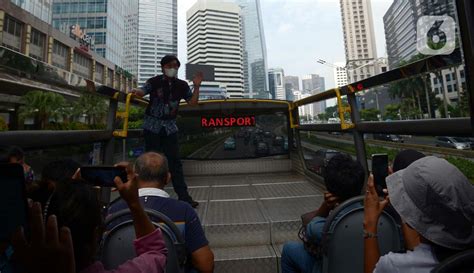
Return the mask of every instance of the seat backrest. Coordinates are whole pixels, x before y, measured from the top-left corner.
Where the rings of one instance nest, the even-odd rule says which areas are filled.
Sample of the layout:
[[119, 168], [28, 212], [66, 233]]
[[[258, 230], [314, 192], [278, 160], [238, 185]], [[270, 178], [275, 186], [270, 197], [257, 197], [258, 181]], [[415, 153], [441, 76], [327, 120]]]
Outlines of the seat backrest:
[[[348, 272], [355, 273], [364, 272], [364, 245], [363, 230], [364, 208], [362, 203], [364, 198], [362, 195], [348, 200], [337, 207], [328, 218], [323, 230], [323, 272], [339, 273], [340, 272]], [[390, 251], [397, 252], [403, 250], [403, 242], [400, 223], [393, 217], [388, 212], [384, 211], [379, 219], [377, 232], [380, 254], [383, 255]]]
[[[109, 270], [115, 269], [128, 260], [133, 259], [136, 255], [133, 243], [135, 239], [135, 230], [132, 220], [126, 220], [118, 224], [105, 234], [101, 247], [101, 260], [105, 268]], [[166, 266], [166, 272], [184, 272], [186, 260], [186, 254], [183, 237], [181, 233], [174, 223], [165, 215], [154, 210], [146, 209], [146, 211], [154, 225], [162, 230], [163, 238], [168, 251]], [[122, 218], [131, 218], [129, 209], [125, 209], [113, 214], [106, 219], [106, 225]]]
[[453, 256], [448, 258], [441, 263], [432, 270], [431, 273], [470, 273], [474, 272], [474, 249], [470, 249], [457, 254]]

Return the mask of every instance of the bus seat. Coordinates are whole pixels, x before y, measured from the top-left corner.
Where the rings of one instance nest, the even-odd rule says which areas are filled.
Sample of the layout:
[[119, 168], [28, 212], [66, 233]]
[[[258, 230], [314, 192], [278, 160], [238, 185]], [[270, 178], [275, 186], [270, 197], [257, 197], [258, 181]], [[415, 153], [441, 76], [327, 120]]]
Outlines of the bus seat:
[[[115, 269], [126, 261], [136, 257], [133, 241], [135, 240], [135, 230], [132, 220], [125, 220], [114, 227], [104, 235], [104, 239], [101, 246], [101, 260], [105, 268], [109, 270]], [[166, 266], [166, 272], [184, 272], [186, 260], [186, 253], [183, 236], [175, 224], [165, 215], [157, 211], [145, 209], [146, 212], [155, 226], [161, 228], [163, 236], [168, 252]], [[130, 210], [124, 209], [110, 216], [106, 220], [106, 226], [120, 219], [131, 219]]]
[[[357, 196], [344, 202], [331, 212], [323, 229], [323, 239], [322, 243], [323, 251], [323, 272], [337, 273], [341, 272], [364, 273], [364, 246], [363, 229], [364, 209], [363, 204], [364, 196]], [[403, 250], [403, 238], [399, 218], [395, 217], [389, 209], [385, 209], [380, 218], [378, 224], [378, 242], [381, 255], [388, 253], [389, 251], [396, 252]]]
[[441, 263], [436, 266], [430, 273], [449, 273], [453, 272], [458, 273], [470, 273], [474, 272], [474, 249], [470, 249], [465, 251], [464, 251], [448, 258]]

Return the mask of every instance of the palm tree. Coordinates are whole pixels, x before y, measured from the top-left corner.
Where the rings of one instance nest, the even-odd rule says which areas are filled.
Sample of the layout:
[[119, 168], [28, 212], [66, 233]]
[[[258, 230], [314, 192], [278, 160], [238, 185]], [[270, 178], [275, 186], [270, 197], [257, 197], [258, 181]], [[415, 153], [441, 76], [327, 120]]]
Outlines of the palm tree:
[[49, 120], [52, 119], [56, 120], [63, 116], [64, 112], [67, 107], [66, 101], [63, 96], [56, 93], [39, 91], [30, 91], [21, 98], [21, 101], [24, 105], [20, 107], [20, 116], [22, 119], [27, 118], [35, 118], [35, 123], [38, 129], [44, 129]]
[[96, 124], [103, 120], [107, 113], [107, 105], [104, 99], [90, 94], [82, 94], [80, 98], [74, 105], [73, 109], [74, 114], [79, 116], [86, 115], [87, 117], [87, 122], [89, 125]]

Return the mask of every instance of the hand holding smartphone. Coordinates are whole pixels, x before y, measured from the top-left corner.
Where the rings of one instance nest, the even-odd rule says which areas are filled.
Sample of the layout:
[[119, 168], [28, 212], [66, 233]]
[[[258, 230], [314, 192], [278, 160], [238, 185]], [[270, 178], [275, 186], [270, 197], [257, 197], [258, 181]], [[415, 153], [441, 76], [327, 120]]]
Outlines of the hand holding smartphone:
[[127, 183], [127, 172], [125, 167], [100, 166], [88, 166], [84, 167], [81, 167], [81, 177], [95, 186], [106, 187], [115, 187], [114, 180], [116, 176], [120, 177], [123, 183]]
[[377, 192], [379, 196], [383, 196], [385, 195], [382, 189], [386, 189], [386, 180], [385, 180], [388, 175], [388, 155], [386, 154], [373, 154], [372, 157], [372, 173], [374, 177], [374, 182]]

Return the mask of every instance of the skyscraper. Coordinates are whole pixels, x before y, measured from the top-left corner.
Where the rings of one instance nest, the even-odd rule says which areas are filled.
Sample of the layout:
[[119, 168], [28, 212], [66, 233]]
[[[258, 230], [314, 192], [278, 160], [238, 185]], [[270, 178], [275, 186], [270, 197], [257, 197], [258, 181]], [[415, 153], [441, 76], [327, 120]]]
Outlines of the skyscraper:
[[338, 62], [334, 64], [335, 66], [333, 70], [334, 74], [334, 78], [336, 86], [337, 87], [339, 87], [344, 86], [348, 84], [347, 77], [347, 72], [345, 66], [345, 64], [341, 62]]
[[340, 0], [342, 19], [343, 33], [345, 45], [346, 66], [348, 69], [348, 78], [349, 82], [355, 82], [372, 76], [378, 73], [374, 64], [373, 64], [377, 58], [374, 29], [373, 22], [371, 4], [371, 0]]
[[71, 27], [77, 26], [91, 36], [94, 42], [92, 48], [97, 53], [112, 62], [120, 66], [123, 65], [124, 52], [125, 18], [126, 5], [129, 0], [100, 0], [82, 1], [60, 0], [53, 0], [53, 27], [67, 34], [71, 32]]
[[270, 68], [268, 74], [270, 93], [271, 94], [273, 99], [282, 100], [286, 100], [285, 80], [284, 71], [282, 68]]
[[267, 58], [265, 38], [261, 12], [260, 0], [232, 0], [240, 6], [241, 10], [242, 24], [244, 67], [244, 97], [253, 98], [268, 98], [269, 96], [267, 72]]
[[225, 84], [228, 96], [231, 98], [243, 98], [244, 88], [243, 54], [242, 45], [242, 28], [240, 12], [240, 8], [235, 3], [200, 0], [187, 11], [187, 38], [188, 62], [194, 64], [206, 64], [215, 66], [215, 81]]
[[317, 74], [309, 74], [311, 75], [306, 75], [302, 77], [302, 81], [303, 89], [302, 88], [303, 93], [314, 94], [316, 94], [325, 91], [325, 79]]
[[139, 69], [138, 64], [138, 44], [139, 30], [138, 26], [139, 22], [139, 1], [135, 0], [126, 0], [128, 5], [125, 15], [125, 32], [126, 34], [124, 38], [124, 60], [123, 65], [125, 69], [133, 75], [138, 76]]
[[299, 77], [295, 76], [285, 76], [285, 83], [290, 85], [292, 89], [296, 90], [300, 90], [299, 83]]
[[177, 0], [134, 0], [138, 2], [138, 74], [137, 72], [139, 85], [144, 84], [150, 78], [162, 73], [160, 62], [161, 58], [168, 54], [177, 55], [177, 49], [178, 45], [177, 38]]
[[50, 24], [52, 23], [52, 4], [53, 0], [11, 0], [9, 1], [16, 5], [29, 12], [38, 18], [47, 23]]

